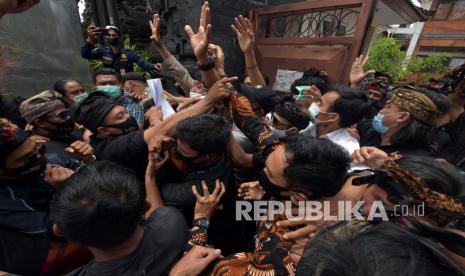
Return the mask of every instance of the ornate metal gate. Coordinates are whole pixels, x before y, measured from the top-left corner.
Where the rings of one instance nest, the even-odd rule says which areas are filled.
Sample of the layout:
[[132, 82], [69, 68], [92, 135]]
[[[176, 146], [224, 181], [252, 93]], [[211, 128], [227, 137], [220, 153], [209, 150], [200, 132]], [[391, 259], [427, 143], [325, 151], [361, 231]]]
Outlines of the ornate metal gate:
[[303, 2], [253, 10], [250, 15], [254, 23], [256, 42], [257, 59], [262, 72], [274, 83], [277, 69], [285, 69], [302, 71], [312, 66], [318, 69], [327, 71], [330, 82], [348, 83], [351, 63], [360, 52], [373, 9], [375, 0], [321, 0], [314, 2]]

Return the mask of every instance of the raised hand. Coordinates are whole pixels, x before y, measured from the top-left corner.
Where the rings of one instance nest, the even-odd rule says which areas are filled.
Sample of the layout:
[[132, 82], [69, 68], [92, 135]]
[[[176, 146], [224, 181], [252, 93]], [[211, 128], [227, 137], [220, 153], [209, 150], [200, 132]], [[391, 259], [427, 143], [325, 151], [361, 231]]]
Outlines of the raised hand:
[[151, 35], [150, 37], [155, 46], [160, 46], [163, 44], [162, 39], [160, 35], [160, 18], [158, 14], [154, 14], [153, 16], [153, 20], [149, 22], [151, 30]]
[[86, 31], [88, 36], [87, 41], [91, 43], [95, 40], [97, 36], [101, 34], [101, 31], [97, 27], [93, 25], [89, 25]]
[[191, 27], [188, 25], [185, 26], [185, 30], [190, 40], [192, 48], [197, 59], [203, 59], [208, 58], [207, 51], [208, 53], [208, 47], [211, 35], [210, 14], [210, 10], [208, 2], [205, 2], [202, 7], [200, 19], [200, 23], [199, 28], [197, 33], [194, 33]]
[[235, 18], [235, 25], [231, 25], [231, 27], [236, 34], [241, 50], [244, 53], [248, 53], [252, 51], [253, 51], [254, 46], [255, 42], [255, 39], [251, 22], [246, 18], [244, 18], [241, 14], [240, 16]]
[[206, 269], [209, 264], [214, 260], [221, 257], [221, 250], [212, 248], [198, 246], [194, 246], [189, 252], [182, 257], [170, 271], [169, 276], [189, 276], [200, 275], [202, 271]]
[[366, 64], [368, 60], [368, 56], [364, 58], [364, 57], [365, 56], [361, 55], [360, 56], [356, 58], [352, 65], [350, 75], [350, 82], [353, 87], [357, 86], [357, 88], [364, 78], [365, 78], [369, 75], [375, 73], [375, 71], [374, 70], [370, 70], [366, 72], [364, 71], [364, 67]]
[[285, 220], [277, 222], [277, 226], [282, 229], [286, 230], [286, 232], [282, 237], [286, 240], [307, 239], [313, 236], [312, 234], [316, 233], [321, 228], [317, 224], [306, 220], [304, 216], [303, 218], [299, 219], [293, 219]]
[[207, 100], [214, 103], [219, 103], [226, 98], [227, 98], [231, 95], [232, 91], [230, 87], [230, 82], [232, 82], [238, 79], [237, 77], [231, 77], [229, 78], [224, 78], [217, 81], [216, 81], [210, 89], [206, 97], [206, 101]]
[[239, 189], [238, 190], [238, 196], [246, 200], [258, 200], [262, 199], [265, 194], [264, 190], [263, 189], [260, 185], [258, 181], [255, 181], [251, 182], [242, 183]]
[[157, 136], [150, 138], [148, 144], [148, 149], [150, 153], [155, 153], [160, 155], [175, 144], [175, 140], [173, 138], [161, 135], [157, 135]]
[[219, 68], [224, 69], [224, 65], [225, 59], [224, 53], [221, 47], [217, 45], [211, 44], [209, 44], [208, 48], [213, 54], [213, 58], [215, 62], [215, 63], [218, 67]]
[[192, 191], [197, 200], [196, 203], [194, 213], [194, 219], [203, 218], [210, 219], [217, 209], [218, 210], [222, 209], [222, 206], [218, 206], [219, 201], [225, 192], [225, 188], [224, 184], [219, 180], [221, 179], [216, 179], [214, 192], [210, 194], [207, 186], [204, 180], [202, 182], [203, 196], [198, 193], [196, 186], [192, 186]]
[[164, 93], [165, 97], [170, 104], [176, 103], [178, 104], [178, 108], [177, 106], [176, 110], [178, 112], [193, 104], [197, 101], [197, 98], [193, 98], [179, 97], [174, 96], [167, 92]]
[[149, 122], [150, 126], [153, 126], [158, 124], [162, 122], [163, 120], [163, 114], [162, 109], [163, 108], [154, 106], [150, 108], [144, 115], [145, 120]]
[[87, 142], [81, 141], [77, 141], [73, 142], [70, 146], [65, 149], [65, 151], [77, 159], [82, 161], [86, 163], [94, 161], [93, 153], [93, 149], [91, 145]]
[[163, 166], [169, 158], [169, 152], [166, 150], [160, 154], [155, 152], [149, 154], [148, 160], [149, 159], [148, 165], [146, 171], [146, 175], [148, 176], [152, 176], [158, 172]]
[[354, 163], [358, 163], [367, 165], [368, 166], [373, 169], [376, 169], [381, 167], [389, 158], [388, 154], [381, 150], [375, 147], [363, 147], [358, 150], [354, 151], [354, 152], [351, 157]]

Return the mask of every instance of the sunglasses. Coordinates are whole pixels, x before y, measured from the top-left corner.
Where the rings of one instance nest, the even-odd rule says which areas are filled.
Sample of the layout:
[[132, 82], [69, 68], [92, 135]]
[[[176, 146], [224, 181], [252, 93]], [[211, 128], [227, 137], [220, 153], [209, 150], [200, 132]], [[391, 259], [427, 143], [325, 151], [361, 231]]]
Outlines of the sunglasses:
[[70, 109], [66, 109], [60, 112], [58, 112], [52, 115], [47, 116], [50, 117], [56, 116], [64, 120], [68, 119], [69, 118], [71, 114]]

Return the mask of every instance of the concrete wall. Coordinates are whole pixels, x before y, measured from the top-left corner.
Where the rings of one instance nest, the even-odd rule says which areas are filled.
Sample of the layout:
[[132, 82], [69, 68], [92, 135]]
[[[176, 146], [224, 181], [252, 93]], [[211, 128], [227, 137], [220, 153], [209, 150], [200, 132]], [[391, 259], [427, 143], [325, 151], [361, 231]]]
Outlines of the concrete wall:
[[42, 0], [37, 6], [23, 13], [3, 16], [0, 22], [0, 85], [2, 91], [22, 96], [30, 96], [47, 89], [51, 89], [55, 81], [65, 77], [77, 79], [87, 85], [91, 83], [88, 62], [80, 57], [80, 48], [84, 42], [81, 29], [80, 20], [76, 1], [68, 0]]

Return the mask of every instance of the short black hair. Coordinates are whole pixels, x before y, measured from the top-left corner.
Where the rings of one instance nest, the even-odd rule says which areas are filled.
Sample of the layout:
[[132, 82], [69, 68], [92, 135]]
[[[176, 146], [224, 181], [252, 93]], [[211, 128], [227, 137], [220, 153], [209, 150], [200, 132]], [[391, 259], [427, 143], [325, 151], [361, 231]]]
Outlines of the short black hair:
[[340, 118], [340, 127], [345, 128], [357, 123], [367, 116], [371, 112], [372, 104], [367, 94], [360, 90], [357, 90], [347, 86], [338, 84], [331, 87], [328, 91], [332, 91], [337, 92], [340, 96], [334, 103], [331, 108], [329, 112], [333, 112], [339, 114]]
[[64, 87], [65, 87], [66, 84], [70, 82], [76, 82], [80, 84], [80, 82], [76, 80], [68, 78], [64, 78], [55, 82], [54, 87], [53, 85], [53, 90], [60, 93], [60, 94], [64, 96], [66, 92]]
[[[438, 161], [435, 158], [422, 156], [422, 157], [410, 155], [411, 156], [406, 156], [396, 161], [402, 169], [406, 170], [419, 177], [424, 184], [430, 189], [435, 191], [455, 197], [461, 196], [465, 190], [465, 179], [461, 173], [452, 165], [448, 163]], [[382, 178], [384, 180], [394, 180], [389, 178], [386, 179]]]
[[284, 176], [290, 185], [289, 189], [301, 189], [311, 192], [313, 198], [332, 196], [338, 192], [345, 182], [350, 164], [350, 160], [349, 155], [345, 149], [325, 138], [314, 138], [306, 135], [298, 134], [299, 135], [290, 136], [284, 139], [284, 143], [288, 165], [284, 170]]
[[327, 85], [327, 76], [322, 74], [320, 74], [322, 73], [313, 67], [308, 69], [304, 72], [302, 77], [298, 79], [293, 82], [290, 88], [290, 92], [294, 94], [299, 94], [299, 92], [296, 87], [299, 86], [308, 86], [315, 85], [322, 93], [326, 91]]
[[66, 238], [81, 244], [98, 248], [104, 248], [117, 245], [129, 239], [134, 232], [137, 226], [142, 220], [145, 208], [145, 199], [146, 195], [144, 183], [129, 169], [109, 161], [99, 161], [82, 167], [63, 185], [57, 191], [51, 205], [50, 220], [57, 225], [60, 233]]
[[203, 155], [211, 153], [221, 154], [226, 150], [231, 134], [231, 126], [226, 119], [221, 116], [210, 114], [202, 114], [204, 115], [199, 115], [188, 118], [178, 123], [176, 127], [176, 138], [188, 144], [191, 148], [199, 153], [199, 155]]
[[295, 127], [300, 130], [305, 129], [309, 125], [310, 121], [309, 117], [303, 110], [295, 101], [292, 96], [285, 96], [275, 106], [273, 111], [285, 119]]
[[425, 245], [421, 238], [407, 230], [393, 223], [387, 222], [382, 222], [367, 229], [357, 225], [353, 222], [342, 222], [350, 224], [346, 227], [331, 232], [323, 230], [307, 244], [296, 270], [296, 276], [318, 275], [323, 276], [370, 275], [384, 276], [401, 275], [416, 275], [435, 276], [458, 275], [446, 263], [439, 259], [433, 251], [441, 252], [437, 245]]
[[95, 70], [93, 74], [92, 78], [94, 85], [96, 82], [96, 77], [100, 75], [112, 75], [116, 76], [116, 77], [121, 84], [122, 80], [122, 76], [113, 69], [111, 68], [102, 68]]

